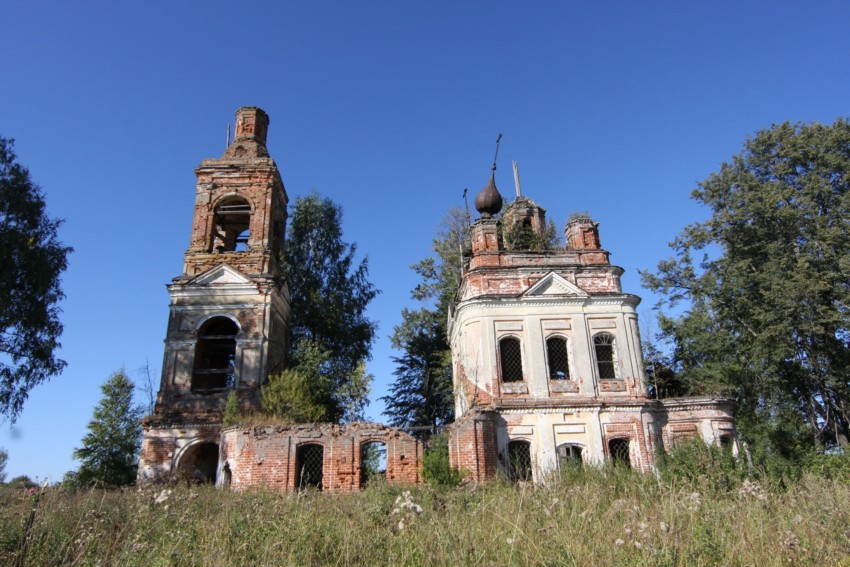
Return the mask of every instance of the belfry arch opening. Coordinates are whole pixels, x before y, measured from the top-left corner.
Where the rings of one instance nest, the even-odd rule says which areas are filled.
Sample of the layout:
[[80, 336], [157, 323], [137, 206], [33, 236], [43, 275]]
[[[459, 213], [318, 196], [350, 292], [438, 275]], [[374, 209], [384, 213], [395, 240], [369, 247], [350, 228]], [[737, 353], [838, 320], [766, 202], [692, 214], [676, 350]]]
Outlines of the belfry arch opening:
[[219, 448], [218, 444], [210, 442], [204, 442], [189, 447], [181, 457], [177, 467], [178, 478], [187, 482], [199, 484], [215, 483], [216, 479], [216, 474], [219, 456]]
[[235, 366], [236, 336], [239, 330], [235, 322], [227, 317], [220, 316], [212, 318], [205, 322], [198, 332], [198, 336], [195, 349], [195, 356], [192, 379], [192, 390], [196, 392], [211, 392], [233, 387], [235, 383]]
[[250, 234], [250, 225], [251, 209], [249, 203], [241, 197], [228, 197], [215, 206], [213, 235], [210, 252], [217, 253], [238, 252], [247, 251]]

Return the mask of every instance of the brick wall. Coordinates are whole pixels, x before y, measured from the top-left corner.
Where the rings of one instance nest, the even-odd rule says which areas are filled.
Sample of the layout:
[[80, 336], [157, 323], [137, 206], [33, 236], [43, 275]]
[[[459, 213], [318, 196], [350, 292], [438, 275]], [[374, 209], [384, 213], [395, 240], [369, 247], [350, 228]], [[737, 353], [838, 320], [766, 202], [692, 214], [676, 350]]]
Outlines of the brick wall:
[[308, 424], [227, 428], [222, 432], [220, 450], [220, 469], [228, 468], [230, 486], [237, 489], [259, 487], [282, 490], [298, 489], [298, 462], [299, 448], [309, 444], [322, 446], [322, 489], [328, 491], [349, 491], [359, 489], [363, 480], [361, 449], [365, 443], [378, 442], [386, 445], [386, 480], [391, 483], [414, 484], [421, 482], [422, 446], [416, 439], [401, 430], [374, 423], [359, 422], [344, 425], [326, 424]]
[[450, 436], [449, 450], [451, 466], [460, 471], [470, 480], [478, 482], [495, 477], [497, 469], [498, 450], [497, 445], [496, 429], [497, 413], [488, 411], [474, 410], [466, 414], [449, 426]]

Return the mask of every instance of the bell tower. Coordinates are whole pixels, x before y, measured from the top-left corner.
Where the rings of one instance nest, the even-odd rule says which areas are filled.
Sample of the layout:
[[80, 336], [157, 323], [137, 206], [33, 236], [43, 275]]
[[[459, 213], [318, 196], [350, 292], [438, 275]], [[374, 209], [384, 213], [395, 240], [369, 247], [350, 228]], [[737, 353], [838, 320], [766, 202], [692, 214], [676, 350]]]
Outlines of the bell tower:
[[153, 480], [175, 475], [205, 481], [215, 480], [223, 408], [232, 391], [244, 410], [259, 407], [259, 389], [269, 373], [280, 369], [285, 361], [289, 300], [280, 256], [285, 237], [287, 195], [277, 167], [265, 147], [270, 117], [258, 107], [242, 107], [236, 111], [235, 138], [220, 158], [203, 160], [195, 171], [197, 178], [194, 211], [189, 245], [184, 258], [183, 273], [169, 284], [170, 306], [161, 381], [154, 414], [145, 418], [139, 480]]

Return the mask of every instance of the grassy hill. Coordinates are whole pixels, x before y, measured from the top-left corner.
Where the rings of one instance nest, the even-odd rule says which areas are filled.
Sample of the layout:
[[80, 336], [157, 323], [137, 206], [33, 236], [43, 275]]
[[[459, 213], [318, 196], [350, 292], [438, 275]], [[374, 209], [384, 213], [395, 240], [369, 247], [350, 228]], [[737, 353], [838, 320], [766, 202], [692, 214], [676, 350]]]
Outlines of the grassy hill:
[[[238, 492], [205, 486], [145, 487], [141, 489], [74, 491], [51, 486], [40, 498], [27, 540], [26, 565], [165, 565], [295, 565], [760, 565], [850, 565], [850, 486], [846, 480], [808, 473], [789, 484], [719, 477], [717, 471], [666, 478], [623, 470], [583, 468], [571, 472], [541, 488], [496, 482], [476, 487], [438, 488], [427, 486], [403, 488], [377, 483], [362, 492], [349, 494]], [[13, 565], [20, 559], [25, 528], [37, 495], [6, 486], [0, 490], [0, 565]]]

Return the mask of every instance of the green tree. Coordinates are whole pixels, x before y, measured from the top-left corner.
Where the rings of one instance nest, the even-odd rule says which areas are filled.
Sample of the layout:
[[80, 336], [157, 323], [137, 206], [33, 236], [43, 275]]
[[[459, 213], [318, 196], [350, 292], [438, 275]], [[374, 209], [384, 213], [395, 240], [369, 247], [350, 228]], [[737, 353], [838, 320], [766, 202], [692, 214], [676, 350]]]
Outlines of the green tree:
[[423, 279], [412, 291], [413, 299], [432, 304], [437, 311], [447, 316], [450, 305], [454, 302], [456, 293], [460, 286], [468, 257], [470, 244], [468, 238], [469, 220], [465, 212], [458, 208], [451, 208], [444, 217], [431, 244], [436, 255], [423, 259], [411, 267]]
[[92, 419], [88, 425], [89, 431], [82, 440], [82, 447], [74, 450], [73, 457], [82, 463], [77, 471], [68, 474], [67, 479], [73, 483], [82, 486], [96, 485], [113, 487], [131, 484], [136, 480], [137, 454], [140, 447], [142, 409], [133, 403], [134, 385], [123, 369], [113, 373], [101, 387], [104, 396], [94, 410]]
[[7, 464], [8, 458], [8, 452], [4, 449], [0, 448], [0, 483], [4, 483], [6, 478], [5, 468]]
[[67, 268], [67, 255], [73, 250], [59, 243], [57, 232], [61, 221], [48, 218], [43, 192], [31, 179], [28, 169], [17, 163], [13, 148], [13, 141], [0, 137], [0, 267], [0, 382], [0, 412], [14, 420], [19, 414], [30, 390], [35, 386], [60, 373], [66, 363], [55, 356], [63, 328], [59, 320], [59, 302], [64, 296], [60, 288], [60, 274]]
[[290, 353], [290, 367], [281, 372], [271, 375], [261, 391], [263, 412], [267, 414], [293, 422], [323, 422], [332, 420], [329, 400], [333, 399], [334, 384], [333, 377], [327, 370], [331, 356], [329, 351], [321, 348], [311, 341], [302, 339]]
[[[369, 387], [349, 387], [353, 377], [365, 378], [357, 374], [360, 365], [370, 357], [370, 349], [375, 337], [376, 324], [365, 316], [366, 307], [379, 291], [368, 281], [368, 261], [355, 262], [356, 245], [342, 241], [342, 208], [332, 201], [313, 192], [306, 197], [299, 197], [293, 206], [284, 253], [284, 261], [291, 299], [290, 370], [298, 370], [299, 361], [315, 362], [315, 358], [304, 353], [320, 351], [328, 355], [317, 368], [306, 369], [302, 374], [306, 376], [319, 374], [322, 378], [312, 394], [321, 396], [319, 402], [326, 408], [325, 419], [333, 421], [352, 419], [352, 415], [346, 415], [346, 408], [363, 407]], [[360, 396], [357, 400], [347, 399], [351, 396]]]
[[673, 368], [674, 364], [673, 357], [664, 351], [659, 341], [659, 334], [651, 328], [651, 319], [642, 318], [641, 331], [641, 345], [647, 383], [647, 387], [651, 397], [659, 399], [688, 395], [690, 393], [678, 374]]
[[451, 356], [446, 346], [444, 315], [432, 309], [423, 308], [417, 311], [403, 310], [401, 324], [395, 327], [391, 340], [392, 346], [403, 354], [393, 358], [397, 368], [394, 372], [396, 379], [390, 388], [390, 395], [383, 398], [387, 407], [384, 412], [392, 425], [404, 427], [417, 426], [430, 426], [431, 431], [453, 419], [452, 373]]
[[464, 475], [462, 471], [452, 468], [450, 461], [449, 448], [449, 434], [445, 431], [433, 436], [429, 440], [423, 456], [423, 477], [425, 481], [434, 486], [446, 486], [453, 487], [459, 485]]
[[20, 475], [13, 478], [9, 481], [8, 486], [19, 489], [37, 488], [38, 484], [32, 480], [29, 476], [25, 475]]
[[712, 211], [708, 221], [691, 224], [671, 243], [677, 257], [660, 262], [656, 274], [642, 273], [644, 285], [663, 296], [669, 306], [683, 300], [687, 308], [683, 315], [660, 317], [661, 333], [674, 344], [674, 365], [690, 391], [731, 395], [737, 400], [739, 428], [746, 437], [774, 453], [792, 457], [815, 440], [822, 446], [846, 445], [850, 436], [850, 343], [850, 122], [839, 118], [833, 125], [784, 123], [762, 131], [746, 141], [743, 150], [702, 183], [691, 195]]
[[393, 347], [403, 354], [393, 358], [396, 365], [395, 380], [390, 389], [391, 394], [381, 399], [386, 403], [385, 414], [393, 425], [403, 427], [430, 427], [432, 432], [438, 426], [451, 421], [454, 417], [451, 352], [448, 346], [446, 323], [449, 307], [454, 301], [462, 279], [468, 245], [467, 237], [469, 222], [464, 212], [456, 207], [447, 213], [433, 242], [434, 255], [417, 263], [411, 268], [423, 279], [412, 292], [412, 298], [427, 304], [417, 310], [403, 309], [402, 323], [395, 327], [391, 340]]
[[236, 391], [232, 389], [229, 393], [226, 402], [222, 418], [222, 423], [225, 427], [235, 425], [239, 423], [241, 415], [240, 406]]

